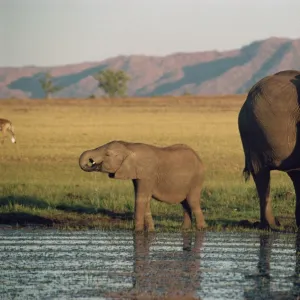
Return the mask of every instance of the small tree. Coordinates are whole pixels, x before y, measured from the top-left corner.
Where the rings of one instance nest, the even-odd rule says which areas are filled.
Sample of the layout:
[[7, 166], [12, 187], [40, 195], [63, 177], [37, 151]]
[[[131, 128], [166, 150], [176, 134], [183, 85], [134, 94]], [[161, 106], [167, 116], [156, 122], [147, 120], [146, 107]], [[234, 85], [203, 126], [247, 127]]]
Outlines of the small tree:
[[115, 71], [110, 69], [106, 69], [106, 70], [101, 71], [93, 76], [98, 82], [98, 87], [102, 89], [110, 98], [118, 96], [122, 97], [126, 96], [127, 88], [127, 83], [130, 79], [130, 77], [122, 70]]
[[43, 90], [45, 94], [45, 98], [48, 99], [50, 99], [53, 93], [54, 93], [62, 89], [64, 87], [58, 86], [54, 86], [52, 81], [52, 77], [50, 73], [48, 71], [44, 76], [44, 77], [39, 80], [40, 83]]
[[186, 89], [185, 89], [182, 95], [184, 96], [188, 96], [193, 95]]

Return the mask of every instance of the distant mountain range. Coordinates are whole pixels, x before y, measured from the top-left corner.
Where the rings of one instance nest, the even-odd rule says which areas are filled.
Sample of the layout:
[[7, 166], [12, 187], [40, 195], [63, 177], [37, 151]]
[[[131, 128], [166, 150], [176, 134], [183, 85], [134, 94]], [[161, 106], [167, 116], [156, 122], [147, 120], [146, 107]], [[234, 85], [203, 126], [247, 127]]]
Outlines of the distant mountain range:
[[128, 95], [133, 96], [178, 95], [185, 93], [204, 95], [221, 94], [236, 94], [245, 93], [256, 81], [265, 76], [281, 70], [290, 69], [300, 70], [300, 39], [277, 38], [273, 37], [268, 39], [254, 42], [239, 49], [221, 52], [215, 51], [188, 53], [176, 53], [162, 57], [141, 55], [120, 56], [107, 59], [103, 61], [51, 67], [38, 67], [32, 66], [18, 67], [0, 67], [0, 98], [43, 98], [44, 94], [40, 86], [38, 78], [43, 72], [50, 71], [55, 85], [64, 86], [62, 90], [54, 94], [54, 98], [86, 98], [92, 95], [100, 96], [101, 92], [97, 87], [97, 82], [91, 75], [106, 68], [121, 69], [127, 72], [131, 78], [128, 87]]

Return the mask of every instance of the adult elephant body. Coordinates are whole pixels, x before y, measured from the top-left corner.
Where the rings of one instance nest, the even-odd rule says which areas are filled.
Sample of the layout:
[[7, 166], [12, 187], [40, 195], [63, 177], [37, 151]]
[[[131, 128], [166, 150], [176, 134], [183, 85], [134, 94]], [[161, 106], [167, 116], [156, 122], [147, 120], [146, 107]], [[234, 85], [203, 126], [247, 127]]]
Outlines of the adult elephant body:
[[195, 151], [186, 145], [178, 144], [166, 147], [158, 147], [151, 145], [139, 143], [132, 143], [121, 141], [112, 141], [98, 148], [86, 151], [82, 153], [79, 159], [79, 164], [82, 170], [89, 172], [95, 171], [107, 173], [110, 178], [121, 179], [132, 179], [135, 192], [135, 229], [138, 231], [143, 230], [145, 225], [150, 230], [154, 230], [154, 226], [150, 208], [150, 201], [152, 197], [156, 199], [170, 204], [181, 203], [184, 210], [184, 217], [183, 228], [191, 228], [192, 212], [196, 215], [196, 224], [198, 229], [205, 227], [205, 221], [200, 206], [200, 197], [202, 185], [204, 178], [204, 172], [203, 163]]
[[261, 226], [263, 228], [276, 226], [278, 223], [273, 216], [270, 195], [270, 171], [277, 170], [287, 172], [293, 182], [296, 194], [296, 209], [295, 213], [297, 226], [300, 227], [300, 97], [300, 72], [293, 70], [286, 70], [267, 77], [262, 79], [252, 87], [248, 94], [247, 98], [240, 111], [238, 121], [239, 130], [245, 155], [245, 164], [244, 173], [246, 181], [252, 173], [260, 201], [260, 212]]

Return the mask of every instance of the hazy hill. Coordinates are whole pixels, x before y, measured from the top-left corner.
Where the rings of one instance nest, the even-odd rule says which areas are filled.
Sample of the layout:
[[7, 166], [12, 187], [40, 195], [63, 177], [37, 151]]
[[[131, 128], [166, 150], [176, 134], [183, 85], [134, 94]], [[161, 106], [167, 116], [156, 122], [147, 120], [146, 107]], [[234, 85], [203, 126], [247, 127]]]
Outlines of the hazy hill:
[[85, 98], [93, 94], [102, 94], [97, 88], [97, 82], [93, 79], [92, 74], [106, 68], [123, 69], [130, 75], [131, 79], [129, 86], [129, 95], [133, 96], [172, 95], [179, 95], [185, 92], [204, 95], [215, 94], [230, 94], [243, 93], [259, 79], [269, 74], [286, 69], [300, 69], [300, 39], [294, 40], [282, 38], [271, 38], [261, 41], [256, 41], [239, 49], [221, 52], [213, 51], [189, 53], [175, 53], [164, 57], [135, 55], [129, 56], [119, 56], [98, 62], [84, 63], [54, 67], [41, 67], [29, 66], [17, 68], [11, 67], [0, 68], [0, 98], [8, 98], [12, 97], [21, 98], [43, 98], [44, 94], [37, 79], [41, 73], [50, 70], [55, 83], [65, 88], [59, 92], [54, 97], [67, 98]]

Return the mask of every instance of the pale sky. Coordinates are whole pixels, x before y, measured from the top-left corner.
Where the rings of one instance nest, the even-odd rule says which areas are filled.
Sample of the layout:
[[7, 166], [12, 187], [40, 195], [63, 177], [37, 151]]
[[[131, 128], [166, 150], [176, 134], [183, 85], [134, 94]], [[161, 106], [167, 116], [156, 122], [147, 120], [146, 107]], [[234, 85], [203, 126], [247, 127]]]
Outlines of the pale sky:
[[96, 61], [119, 55], [141, 54], [150, 55], [165, 55], [177, 52], [191, 52], [211, 50], [226, 50], [238, 48], [255, 40], [261, 40], [272, 36], [294, 38], [300, 38], [300, 0], [121, 0], [0, 0], [0, 66], [19, 66], [30, 65], [47, 66]]

